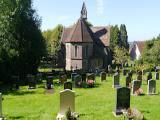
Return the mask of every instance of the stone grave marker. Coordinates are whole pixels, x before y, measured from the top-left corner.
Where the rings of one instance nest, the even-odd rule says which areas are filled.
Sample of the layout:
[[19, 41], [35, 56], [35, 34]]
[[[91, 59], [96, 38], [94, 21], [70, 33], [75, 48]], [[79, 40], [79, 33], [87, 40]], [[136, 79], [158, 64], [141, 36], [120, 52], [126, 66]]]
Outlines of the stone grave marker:
[[101, 81], [106, 81], [106, 72], [101, 72], [100, 77], [101, 77]]
[[46, 76], [46, 81], [47, 79], [46, 84], [46, 89], [53, 89], [53, 76]]
[[123, 76], [126, 76], [127, 74], [127, 70], [125, 69], [123, 69]]
[[147, 89], [148, 93], [147, 91], [148, 95], [150, 95], [156, 94], [156, 81], [154, 80], [149, 80], [148, 83], [148, 91]]
[[2, 94], [0, 92], [0, 120], [3, 120], [2, 109]]
[[119, 84], [120, 80], [120, 75], [117, 73], [116, 72], [113, 76], [113, 82], [112, 87], [115, 88], [120, 87], [120, 82]]
[[148, 81], [152, 79], [152, 73], [150, 71], [147, 76], [147, 83], [148, 85]]
[[140, 90], [141, 86], [141, 81], [137, 80], [133, 80], [132, 89], [132, 95], [140, 95], [141, 93], [141, 88]]
[[71, 80], [74, 81], [74, 77], [78, 74], [76, 72], [72, 72], [74, 73], [71, 73]]
[[30, 74], [28, 74], [27, 77], [27, 79], [29, 83], [29, 88], [27, 89], [35, 89], [36, 87], [36, 83], [35, 76]]
[[87, 80], [94, 80], [95, 82], [95, 74], [93, 73], [88, 73], [87, 76]]
[[57, 116], [57, 120], [60, 120], [65, 117], [65, 114], [68, 109], [72, 110], [71, 111], [71, 113], [75, 113], [75, 92], [71, 91], [73, 90], [66, 89], [60, 92], [60, 111], [58, 115]]
[[129, 74], [127, 75], [125, 81], [126, 79], [126, 87], [127, 87], [131, 88], [131, 80], [132, 80]]
[[61, 75], [60, 74], [59, 82], [62, 84], [64, 84], [64, 82], [67, 82], [67, 75], [65, 74]]
[[20, 80], [19, 82], [20, 79], [19, 76], [12, 76], [12, 89], [17, 90], [19, 89]]
[[72, 83], [70, 82], [65, 82], [64, 85], [64, 90], [67, 89], [73, 90], [72, 89]]
[[77, 88], [81, 87], [82, 81], [82, 79], [80, 75], [76, 75], [74, 78], [74, 83], [73, 81], [74, 84], [72, 85], [76, 88]]
[[86, 81], [86, 73], [82, 73], [81, 77], [82, 75], [82, 80], [83, 82]]
[[159, 80], [159, 72], [156, 72], [155, 75], [155, 79], [158, 80]]
[[130, 109], [130, 89], [126, 87], [119, 87], [121, 88], [117, 88], [116, 95], [116, 107], [114, 113], [116, 115], [120, 115], [124, 112], [123, 111], [121, 111], [125, 109], [126, 111], [129, 107]]

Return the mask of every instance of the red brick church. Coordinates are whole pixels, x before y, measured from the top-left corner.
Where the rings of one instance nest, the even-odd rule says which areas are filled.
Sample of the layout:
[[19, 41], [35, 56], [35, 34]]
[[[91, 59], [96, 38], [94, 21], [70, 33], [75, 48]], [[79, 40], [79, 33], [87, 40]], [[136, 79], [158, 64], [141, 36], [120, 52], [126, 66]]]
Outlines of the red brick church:
[[81, 70], [86, 71], [98, 69], [102, 69], [107, 68], [108, 65], [111, 64], [111, 55], [109, 47], [110, 32], [110, 28], [106, 26], [101, 27], [99, 26], [94, 27], [89, 25], [87, 21], [87, 10], [84, 2], [82, 7], [81, 14], [81, 15], [76, 24], [75, 24], [71, 27], [65, 28], [64, 26], [61, 39], [62, 45], [63, 57], [61, 60], [61, 62], [63, 62], [65, 69], [70, 71], [71, 70]]

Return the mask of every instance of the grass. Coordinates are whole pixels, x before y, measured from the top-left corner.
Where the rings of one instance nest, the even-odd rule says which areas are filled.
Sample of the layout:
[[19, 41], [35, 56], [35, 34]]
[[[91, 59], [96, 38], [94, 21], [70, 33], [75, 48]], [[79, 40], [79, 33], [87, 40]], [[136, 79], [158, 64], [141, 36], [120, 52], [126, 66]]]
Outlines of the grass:
[[[55, 120], [57, 114], [59, 110], [59, 93], [62, 89], [63, 91], [63, 86], [54, 85], [54, 94], [44, 94], [44, 87], [45, 83], [42, 84], [38, 85], [36, 90], [29, 91], [26, 86], [21, 87], [21, 90], [7, 93], [3, 93], [3, 99], [4, 97], [3, 106], [3, 114], [7, 120]], [[115, 89], [112, 88], [112, 77], [107, 77], [107, 81], [105, 82], [100, 82], [100, 78], [98, 76], [96, 79], [97, 86], [94, 88], [79, 88], [73, 89], [76, 93], [76, 102], [75, 104], [76, 108], [76, 112], [78, 112], [80, 116], [79, 119], [80, 120], [124, 120], [123, 116], [116, 118], [112, 113], [115, 107]], [[145, 80], [143, 83], [143, 88], [145, 95], [143, 96], [131, 96], [131, 107], [134, 108], [134, 107], [141, 111], [144, 115], [147, 120], [159, 120], [160, 118], [160, 106], [159, 108], [160, 102], [160, 95], [156, 95], [150, 96], [147, 95], [147, 85]], [[157, 82], [157, 92], [159, 92], [160, 90], [160, 80], [158, 81]], [[124, 77], [121, 77], [121, 85], [124, 86]]]

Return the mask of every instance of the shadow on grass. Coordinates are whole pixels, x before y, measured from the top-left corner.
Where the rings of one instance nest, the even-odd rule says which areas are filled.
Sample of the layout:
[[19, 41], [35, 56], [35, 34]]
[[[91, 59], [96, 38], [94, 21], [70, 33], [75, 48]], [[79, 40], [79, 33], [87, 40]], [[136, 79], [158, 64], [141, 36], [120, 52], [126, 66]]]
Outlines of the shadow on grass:
[[14, 120], [25, 118], [22, 116], [10, 116], [9, 119]]
[[97, 88], [102, 84], [98, 83], [95, 83], [94, 86], [90, 87], [86, 85], [84, 85], [86, 86], [81, 88], [88, 89], [92, 89]]
[[94, 113], [90, 113], [86, 114], [87, 113], [83, 113], [78, 115], [80, 116], [78, 117], [82, 117], [94, 115]]
[[5, 95], [16, 95], [14, 96], [18, 95], [22, 95], [33, 94], [36, 92], [34, 91], [32, 91], [28, 90], [29, 91], [6, 91], [2, 93]]

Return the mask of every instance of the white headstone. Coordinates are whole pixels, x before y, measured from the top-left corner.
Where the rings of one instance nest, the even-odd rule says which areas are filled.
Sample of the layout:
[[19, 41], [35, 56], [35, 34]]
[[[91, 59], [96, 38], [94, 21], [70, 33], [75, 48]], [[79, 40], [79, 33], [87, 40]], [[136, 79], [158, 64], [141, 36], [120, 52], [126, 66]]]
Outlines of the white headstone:
[[148, 83], [148, 87], [147, 92], [149, 95], [156, 94], [156, 81], [154, 80], [149, 80]]
[[60, 112], [61, 114], [65, 114], [68, 109], [70, 108], [71, 112], [75, 112], [75, 92], [74, 92], [71, 90], [67, 89], [60, 92]]

